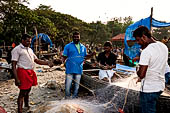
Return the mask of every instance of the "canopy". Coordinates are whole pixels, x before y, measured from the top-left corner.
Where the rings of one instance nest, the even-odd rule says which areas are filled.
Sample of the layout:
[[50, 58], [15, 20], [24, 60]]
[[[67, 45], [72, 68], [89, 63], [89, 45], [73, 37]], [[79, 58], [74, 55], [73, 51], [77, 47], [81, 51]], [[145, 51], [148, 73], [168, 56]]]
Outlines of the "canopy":
[[[49, 43], [51, 48], [53, 45], [51, 40], [48, 35], [43, 33], [39, 33], [38, 36], [38, 40], [40, 36], [41, 40], [42, 40], [46, 43]], [[34, 36], [31, 43], [31, 47], [34, 51], [34, 43], [36, 40], [36, 36]]]
[[170, 23], [161, 22], [152, 18], [152, 24], [149, 23], [151, 23], [150, 19], [151, 21], [150, 17], [146, 17], [148, 18], [142, 19], [140, 20], [135, 23], [130, 25], [131, 26], [128, 26], [125, 33], [124, 44], [125, 46], [124, 53], [132, 59], [140, 54], [140, 50], [141, 46], [136, 43], [137, 44], [135, 44], [131, 47], [128, 46], [127, 41], [130, 40], [135, 40], [135, 38], [133, 36], [133, 31], [140, 26], [146, 26], [150, 31], [151, 25], [154, 27], [166, 27], [170, 26]]
[[115, 41], [124, 41], [125, 33], [121, 33], [123, 34], [119, 34], [111, 38], [113, 39], [110, 40]]

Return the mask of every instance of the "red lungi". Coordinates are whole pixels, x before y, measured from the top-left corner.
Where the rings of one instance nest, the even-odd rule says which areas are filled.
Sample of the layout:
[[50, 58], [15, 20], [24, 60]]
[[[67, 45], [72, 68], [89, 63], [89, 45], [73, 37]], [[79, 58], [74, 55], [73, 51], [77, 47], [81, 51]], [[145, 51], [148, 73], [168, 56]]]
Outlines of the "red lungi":
[[32, 85], [33, 86], [36, 86], [37, 84], [37, 78], [36, 73], [32, 70], [28, 69], [18, 68], [17, 70], [17, 74], [19, 81], [20, 79], [21, 84], [22, 85], [18, 86], [20, 90], [21, 89], [26, 90], [26, 89], [30, 89]]

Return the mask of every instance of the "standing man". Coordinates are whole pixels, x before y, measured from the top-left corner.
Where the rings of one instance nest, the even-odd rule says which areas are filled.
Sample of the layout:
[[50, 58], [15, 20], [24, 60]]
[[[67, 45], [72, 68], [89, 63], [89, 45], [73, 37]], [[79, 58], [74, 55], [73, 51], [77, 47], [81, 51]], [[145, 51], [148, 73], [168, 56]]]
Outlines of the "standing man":
[[70, 98], [71, 94], [71, 89], [73, 80], [75, 82], [74, 86], [74, 90], [73, 93], [72, 98], [74, 98], [78, 97], [78, 93], [79, 85], [82, 73], [83, 67], [83, 62], [85, 58], [90, 57], [94, 54], [92, 53], [91, 55], [87, 55], [85, 46], [84, 45], [80, 43], [80, 33], [76, 31], [76, 32], [73, 33], [73, 41], [65, 46], [64, 48], [63, 57], [63, 61], [67, 60], [66, 61], [66, 71], [65, 88], [65, 99]]
[[158, 41], [155, 41], [147, 27], [141, 26], [134, 31], [133, 35], [135, 38], [138, 44], [142, 46], [143, 50], [141, 53], [139, 63], [139, 69], [137, 72], [138, 78], [137, 82], [141, 82], [140, 101], [141, 113], [156, 113], [156, 104], [157, 100], [160, 95], [164, 90], [165, 86], [165, 69], [168, 58], [168, 48], [162, 43]]
[[21, 44], [16, 47], [12, 50], [12, 67], [15, 79], [15, 85], [19, 87], [20, 90], [17, 102], [18, 106], [18, 113], [22, 113], [22, 109], [23, 103], [24, 101], [25, 107], [29, 109], [29, 94], [31, 90], [31, 87], [37, 85], [37, 78], [35, 72], [33, 70], [34, 66], [34, 62], [41, 65], [47, 65], [51, 67], [54, 65], [51, 62], [47, 61], [45, 61], [39, 60], [33, 52], [31, 48], [29, 48], [31, 41], [31, 36], [27, 35], [29, 34], [24, 34], [21, 39]]

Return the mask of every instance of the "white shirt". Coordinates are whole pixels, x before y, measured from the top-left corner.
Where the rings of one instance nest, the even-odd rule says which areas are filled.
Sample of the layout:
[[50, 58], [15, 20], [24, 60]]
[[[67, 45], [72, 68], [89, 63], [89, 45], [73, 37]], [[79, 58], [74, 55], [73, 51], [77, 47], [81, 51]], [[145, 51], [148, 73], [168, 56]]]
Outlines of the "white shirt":
[[163, 91], [165, 87], [165, 69], [168, 58], [168, 48], [164, 44], [160, 42], [156, 42], [156, 43], [149, 44], [142, 52], [140, 58], [139, 64], [142, 65], [148, 65], [147, 71], [145, 76], [142, 80], [141, 83], [141, 91], [144, 92], [156, 92]]
[[21, 44], [19, 45], [13, 49], [11, 53], [12, 55], [12, 61], [17, 61], [17, 66], [21, 68], [28, 69], [33, 69], [34, 67], [34, 60], [38, 58], [37, 57], [33, 52], [31, 48], [27, 47], [25, 47]]

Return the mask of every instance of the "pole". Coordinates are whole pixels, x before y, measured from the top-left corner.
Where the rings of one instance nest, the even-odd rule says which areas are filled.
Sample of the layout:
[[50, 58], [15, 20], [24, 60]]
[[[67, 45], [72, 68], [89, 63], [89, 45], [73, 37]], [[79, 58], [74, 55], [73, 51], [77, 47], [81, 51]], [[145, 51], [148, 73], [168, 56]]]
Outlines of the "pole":
[[39, 37], [38, 44], [39, 50], [38, 48], [39, 54], [39, 59], [41, 55], [40, 56], [41, 52], [40, 54], [41, 46], [41, 38], [43, 37]]
[[38, 41], [38, 35], [36, 27], [34, 25], [34, 27], [36, 38], [35, 51], [36, 56], [37, 55], [37, 51]]
[[150, 22], [150, 30], [152, 34], [152, 22], [153, 10], [153, 6], [151, 9]]
[[25, 35], [27, 32], [26, 26], [25, 25]]

